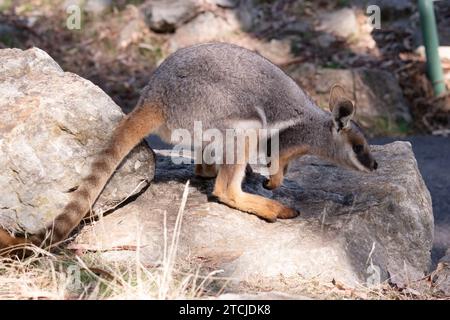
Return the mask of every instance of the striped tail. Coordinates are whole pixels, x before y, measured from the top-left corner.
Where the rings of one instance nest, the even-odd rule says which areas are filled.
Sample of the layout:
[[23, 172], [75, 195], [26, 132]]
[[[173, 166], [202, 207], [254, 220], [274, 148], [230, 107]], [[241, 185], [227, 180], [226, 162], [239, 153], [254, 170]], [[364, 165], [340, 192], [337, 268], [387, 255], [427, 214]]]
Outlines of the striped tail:
[[31, 242], [36, 245], [47, 248], [57, 244], [67, 238], [70, 233], [76, 228], [84, 217], [89, 211], [93, 205], [117, 167], [128, 153], [146, 136], [160, 126], [164, 119], [162, 111], [158, 106], [142, 104], [123, 119], [115, 130], [107, 147], [97, 155], [91, 166], [90, 174], [83, 178], [77, 190], [72, 193], [72, 200], [64, 207], [63, 212], [56, 217], [50, 226], [44, 229], [40, 232], [30, 237]]

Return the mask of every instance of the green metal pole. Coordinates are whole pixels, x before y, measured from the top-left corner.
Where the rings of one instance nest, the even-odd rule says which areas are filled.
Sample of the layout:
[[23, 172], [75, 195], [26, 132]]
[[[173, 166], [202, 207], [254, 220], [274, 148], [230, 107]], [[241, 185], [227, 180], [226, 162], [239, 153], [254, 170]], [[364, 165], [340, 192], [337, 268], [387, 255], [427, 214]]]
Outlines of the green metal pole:
[[439, 49], [439, 42], [433, 5], [433, 0], [418, 0], [418, 5], [422, 32], [426, 53], [428, 75], [434, 89], [435, 94], [439, 95], [445, 92], [445, 86], [443, 72], [440, 61], [438, 47]]

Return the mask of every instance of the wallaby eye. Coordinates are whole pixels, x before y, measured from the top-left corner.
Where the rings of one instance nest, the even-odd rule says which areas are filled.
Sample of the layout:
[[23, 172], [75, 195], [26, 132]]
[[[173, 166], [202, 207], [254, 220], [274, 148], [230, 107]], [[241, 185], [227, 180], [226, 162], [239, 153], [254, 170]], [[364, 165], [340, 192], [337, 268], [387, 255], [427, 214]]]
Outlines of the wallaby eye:
[[353, 145], [353, 151], [357, 154], [361, 153], [363, 150], [363, 145], [357, 144], [358, 145]]

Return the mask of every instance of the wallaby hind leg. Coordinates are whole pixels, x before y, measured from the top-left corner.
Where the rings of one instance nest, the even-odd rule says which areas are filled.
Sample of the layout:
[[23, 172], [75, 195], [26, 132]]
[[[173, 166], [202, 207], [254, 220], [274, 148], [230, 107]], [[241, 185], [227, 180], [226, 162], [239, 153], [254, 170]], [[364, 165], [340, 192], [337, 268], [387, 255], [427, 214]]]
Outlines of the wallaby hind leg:
[[[195, 175], [204, 178], [213, 178], [217, 177], [218, 171], [218, 166], [215, 164], [210, 165], [206, 164], [197, 164], [195, 165], [195, 169], [194, 171]], [[247, 164], [245, 172], [248, 175], [252, 175], [253, 171], [252, 167], [248, 164]]]
[[195, 175], [196, 175], [203, 178], [214, 178], [216, 177], [218, 172], [217, 169], [216, 164], [196, 164], [195, 167]]
[[231, 165], [222, 165], [219, 170], [213, 193], [219, 200], [221, 202], [239, 210], [254, 214], [268, 221], [273, 222], [280, 218], [284, 219], [297, 217], [298, 213], [294, 210], [285, 206], [278, 202], [261, 196], [248, 193], [242, 191], [241, 184], [245, 174], [246, 168], [246, 164], [235, 164]]

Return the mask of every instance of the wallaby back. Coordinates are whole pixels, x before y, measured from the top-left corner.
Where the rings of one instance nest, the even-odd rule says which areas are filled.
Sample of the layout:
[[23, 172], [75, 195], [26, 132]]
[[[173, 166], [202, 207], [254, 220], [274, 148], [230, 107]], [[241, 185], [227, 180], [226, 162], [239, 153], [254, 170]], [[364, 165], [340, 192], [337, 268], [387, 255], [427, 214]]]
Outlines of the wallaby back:
[[298, 86], [295, 82], [279, 68], [265, 58], [254, 52], [238, 46], [224, 43], [209, 43], [181, 49], [166, 59], [153, 74], [148, 85], [143, 92], [143, 98], [149, 101], [162, 99], [167, 120], [166, 126], [171, 130], [179, 128], [192, 129], [194, 121], [201, 121], [204, 129], [230, 127], [230, 120], [253, 120], [263, 121], [269, 126], [311, 115], [324, 114]]

